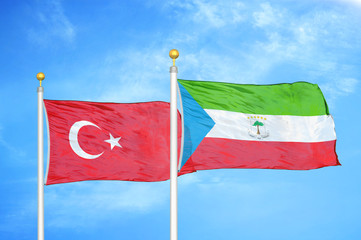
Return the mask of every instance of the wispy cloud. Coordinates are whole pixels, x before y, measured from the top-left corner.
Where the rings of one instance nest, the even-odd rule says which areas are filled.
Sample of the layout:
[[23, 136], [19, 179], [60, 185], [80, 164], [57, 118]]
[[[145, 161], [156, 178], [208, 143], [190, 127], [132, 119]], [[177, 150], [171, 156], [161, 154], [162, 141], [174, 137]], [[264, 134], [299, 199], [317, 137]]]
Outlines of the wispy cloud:
[[[244, 4], [240, 1], [212, 1], [214, 2], [203, 0], [188, 0], [184, 1], [176, 0], [171, 1], [167, 1], [164, 6], [168, 9], [172, 9], [177, 12], [177, 8], [183, 12], [186, 11], [190, 18], [193, 23], [201, 23], [208, 27], [218, 28], [223, 27], [229, 24], [237, 24], [244, 21], [243, 10], [244, 12]], [[179, 17], [182, 15], [179, 13]]]
[[[354, 66], [348, 64], [344, 56], [347, 56], [347, 51], [354, 51], [356, 47], [360, 52], [361, 36], [355, 24], [359, 18], [355, 15], [336, 7], [331, 7], [326, 9], [310, 8], [301, 14], [275, 4], [271, 2], [255, 3], [248, 3], [237, 1], [213, 2], [193, 0], [195, 1], [171, 1], [164, 5], [181, 17], [182, 21], [176, 24], [183, 26], [185, 20], [187, 27], [185, 31], [178, 31], [169, 38], [169, 42], [174, 42], [187, 50], [187, 52], [181, 52], [182, 56], [179, 62], [183, 68], [179, 75], [189, 79], [195, 79], [240, 82], [257, 83], [272, 78], [271, 72], [283, 65], [289, 66], [291, 64], [297, 71], [301, 71], [306, 81], [321, 82], [337, 77], [341, 81], [352, 72], [357, 72]], [[293, 76], [276, 76], [278, 81], [292, 81]], [[247, 39], [250, 34], [256, 41], [243, 46], [243, 38]], [[230, 14], [231, 9], [236, 10], [239, 16], [239, 21], [233, 21], [235, 15]], [[212, 48], [208, 47], [207, 41], [212, 41]], [[208, 20], [208, 16], [212, 16], [213, 22]], [[225, 38], [228, 34], [233, 37], [229, 39]], [[203, 26], [201, 31], [195, 31]]]
[[358, 84], [359, 81], [357, 79], [351, 78], [344, 78], [338, 83], [338, 87], [343, 93], [347, 94], [354, 93]]
[[21, 200], [22, 205], [17, 205], [17, 209], [12, 212], [5, 213], [3, 212], [1, 213], [0, 226], [0, 237], [2, 233], [10, 233], [14, 238], [12, 239], [20, 239], [28, 236], [27, 229], [34, 227], [33, 221], [36, 221], [36, 212], [37, 206], [36, 202], [27, 199], [27, 201]]
[[330, 1], [334, 1], [342, 3], [350, 4], [354, 6], [361, 7], [361, 1], [359, 0], [332, 0]]
[[52, 40], [56, 39], [60, 39], [66, 43], [70, 43], [74, 41], [76, 35], [76, 31], [74, 26], [65, 14], [60, 0], [51, 0], [49, 1], [42, 1], [37, 4], [35, 12], [37, 24], [28, 30], [28, 36], [29, 40], [38, 44], [47, 46]]
[[[239, 1], [233, 1], [219, 2], [199, 0], [189, 0], [183, 1], [174, 0], [163, 3], [159, 3], [159, 7], [178, 16], [182, 21], [174, 20], [174, 29], [167, 34], [161, 34], [153, 39], [149, 39], [148, 46], [143, 48], [118, 48], [99, 58], [91, 69], [92, 77], [98, 78], [97, 95], [92, 94], [92, 100], [120, 102], [133, 102], [159, 100], [169, 101], [169, 78], [167, 66], [171, 63], [168, 56], [169, 46], [179, 48], [181, 56], [177, 61], [179, 68], [179, 78], [245, 83], [254, 83], [294, 81], [294, 76], [272, 75], [272, 71], [283, 66], [291, 66], [304, 77], [298, 80], [315, 82], [326, 87], [334, 82], [336, 87], [343, 86], [345, 79], [354, 79], [357, 84], [357, 68], [351, 63], [347, 63], [347, 51], [361, 51], [361, 35], [356, 26], [357, 16], [333, 7], [325, 9], [312, 8], [300, 14], [270, 2], [254, 3], [247, 3]], [[60, 31], [69, 32], [67, 39], [71, 40], [75, 35], [74, 28], [65, 15], [59, 1], [53, 1], [51, 6], [55, 6], [54, 17], [47, 21], [43, 16], [41, 21], [46, 25], [58, 24]], [[249, 33], [256, 40], [244, 46], [243, 40]], [[333, 91], [329, 91], [334, 99], [345, 96], [346, 92], [341, 89], [344, 94], [337, 94]], [[229, 40], [224, 36], [231, 32]], [[53, 31], [52, 37], [59, 35]], [[212, 40], [212, 44], [206, 43]], [[354, 93], [350, 90], [348, 94]]]
[[67, 185], [56, 185], [47, 187], [45, 192], [46, 204], [46, 209], [50, 209], [47, 214], [47, 223], [49, 226], [63, 228], [74, 228], [96, 226], [98, 222], [110, 218], [115, 218], [130, 213], [134, 216], [141, 214], [146, 214], [164, 206], [169, 198], [169, 185], [167, 182], [149, 183], [133, 183], [125, 182], [111, 181], [109, 182], [88, 182], [74, 183]]
[[102, 84], [103, 92], [96, 100], [100, 101], [131, 102], [150, 101], [168, 101], [169, 97], [169, 91], [163, 91], [169, 87], [169, 74], [165, 66], [171, 66], [171, 61], [167, 54], [169, 50], [162, 48], [154, 47], [152, 48], [137, 50], [133, 49], [121, 50], [116, 50], [113, 52], [108, 54], [105, 58], [103, 67], [98, 70], [103, 79], [99, 79]]
[[[1, 146], [6, 149], [5, 150], [9, 152], [8, 156], [17, 157], [24, 157], [26, 154], [26, 152], [17, 147], [12, 145], [7, 141], [3, 138], [3, 129], [0, 125], [0, 146]], [[3, 150], [1, 155], [5, 154], [4, 153]]]
[[354, 78], [343, 78], [341, 79], [334, 79], [326, 83], [320, 84], [320, 87], [325, 94], [329, 97], [327, 100], [328, 103], [333, 105], [337, 99], [337, 98], [347, 96], [356, 92], [356, 88], [357, 90], [360, 81]]
[[261, 11], [255, 11], [253, 14], [254, 21], [254, 25], [258, 27], [263, 27], [271, 25], [276, 25], [280, 26], [282, 22], [282, 21], [279, 20], [283, 20], [283, 16], [281, 12], [277, 9], [271, 7], [270, 3], [263, 3], [259, 6], [261, 7]]
[[[47, 186], [44, 188], [45, 196], [45, 227], [53, 229], [56, 228], [80, 229], [95, 228], [102, 222], [112, 219], [136, 218], [140, 215], [147, 215], [164, 207], [169, 205], [169, 182], [156, 182], [152, 183], [109, 181], [91, 181], [89, 182], [84, 182]], [[12, 204], [10, 208], [0, 214], [0, 232], [20, 233], [34, 225], [37, 206], [36, 199], [31, 197], [17, 199]], [[36, 179], [27, 179], [21, 182], [30, 181], [36, 184]]]
[[[182, 178], [179, 181], [179, 188], [180, 194], [191, 195], [193, 198], [186, 200], [190, 202], [182, 203], [180, 207], [186, 206], [186, 211], [197, 211], [200, 217], [201, 221], [205, 221], [207, 226], [211, 227], [219, 225], [219, 219], [222, 219], [222, 223], [230, 226], [234, 226], [239, 224], [246, 219], [250, 220], [261, 219], [265, 217], [269, 217], [280, 211], [284, 211], [291, 207], [287, 199], [283, 199], [283, 204], [275, 203], [276, 201], [280, 201], [278, 197], [271, 197], [273, 192], [291, 191], [293, 184], [289, 182], [274, 182], [270, 183], [254, 181], [240, 180], [239, 175], [228, 172], [221, 172], [210, 171], [202, 171], [197, 173], [184, 176], [184, 178], [191, 178], [191, 187], [183, 186]], [[266, 206], [263, 201], [266, 197], [268, 203]], [[203, 206], [196, 209], [192, 210], [193, 206]], [[242, 217], [236, 217], [238, 213], [241, 213]], [[236, 223], [233, 221], [240, 221]]]
[[[345, 57], [349, 51], [360, 51], [361, 35], [353, 25], [357, 22], [357, 17], [335, 9], [321, 10], [316, 9], [308, 12], [304, 15], [298, 16], [284, 9], [279, 9], [268, 3], [260, 4], [261, 10], [254, 13], [254, 25], [262, 29], [267, 37], [265, 41], [257, 42], [250, 52], [248, 58], [253, 60], [258, 65], [264, 65], [259, 70], [265, 72], [283, 64], [291, 64], [296, 67], [299, 68], [305, 78], [304, 80], [319, 83], [330, 99], [328, 101], [334, 101], [340, 97], [349, 95], [354, 93], [358, 83], [357, 77], [358, 75], [357, 67], [348, 63]], [[250, 67], [251, 68], [253, 73], [254, 68]]]
[[[119, 102], [125, 103], [132, 102], [157, 101], [169, 101], [169, 67], [173, 64], [168, 55], [170, 49], [152, 45], [152, 47], [144, 48], [136, 48], [128, 47], [127, 49], [121, 48], [115, 48], [108, 52], [100, 55], [91, 62], [87, 68], [80, 68], [75, 76], [64, 76], [61, 86], [56, 86], [57, 83], [53, 82], [47, 84], [54, 84], [54, 87], [50, 86], [49, 89], [53, 88], [57, 88], [57, 92], [62, 92], [65, 99], [78, 99], [84, 101]], [[55, 97], [59, 98], [58, 93]]]
[[[361, 36], [358, 29], [354, 27], [357, 17], [339, 9], [332, 8], [320, 10], [315, 8], [300, 14], [283, 7], [267, 2], [259, 3], [245, 3], [240, 1], [212, 2], [200, 0], [193, 0], [181, 1], [173, 0], [159, 5], [183, 19], [174, 22], [176, 31], [170, 31], [169, 35], [161, 36], [161, 41], [167, 45], [171, 43], [181, 51], [178, 62], [180, 78], [245, 83], [279, 82], [292, 81], [294, 76], [272, 76], [271, 72], [283, 65], [287, 66], [292, 65], [297, 71], [302, 73], [303, 78], [298, 80], [308, 81], [324, 84], [328, 82], [338, 82], [335, 86], [343, 86], [345, 79], [357, 79], [356, 75], [357, 69], [346, 61], [347, 51], [361, 50], [358, 43], [361, 43]], [[119, 49], [106, 56], [104, 69], [101, 70], [106, 77], [108, 72], [113, 74], [113, 80], [102, 85], [103, 93], [98, 99], [102, 101], [125, 101], [162, 100], [168, 99], [168, 84], [169, 77], [164, 69], [170, 62], [167, 54], [169, 50], [156, 43], [160, 39], [155, 39], [148, 44], [153, 48], [134, 50]], [[248, 31], [258, 40], [244, 46], [242, 41]], [[232, 32], [232, 39], [224, 38], [230, 31]], [[335, 99], [345, 94], [333, 94]], [[207, 41], [212, 41], [212, 47], [208, 47]]]

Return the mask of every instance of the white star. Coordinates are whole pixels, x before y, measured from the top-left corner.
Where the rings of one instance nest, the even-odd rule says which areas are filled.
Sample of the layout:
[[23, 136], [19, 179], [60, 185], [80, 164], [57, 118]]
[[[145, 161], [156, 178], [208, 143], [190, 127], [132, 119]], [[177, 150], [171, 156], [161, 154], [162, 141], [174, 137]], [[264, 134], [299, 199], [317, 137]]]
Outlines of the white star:
[[113, 146], [117, 146], [121, 148], [123, 147], [119, 144], [119, 141], [121, 138], [122, 137], [114, 138], [111, 133], [109, 133], [110, 137], [111, 138], [107, 140], [103, 140], [106, 142], [110, 144], [111, 146], [111, 150], [115, 147]]

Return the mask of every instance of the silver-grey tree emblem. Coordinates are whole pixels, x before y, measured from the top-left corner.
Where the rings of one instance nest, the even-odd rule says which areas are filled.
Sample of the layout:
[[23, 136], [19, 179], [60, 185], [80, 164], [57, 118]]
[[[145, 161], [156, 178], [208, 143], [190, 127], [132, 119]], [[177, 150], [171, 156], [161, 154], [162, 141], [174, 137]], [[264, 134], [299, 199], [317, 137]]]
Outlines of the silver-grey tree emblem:
[[269, 132], [266, 128], [265, 123], [267, 119], [262, 117], [256, 116], [252, 116], [247, 118], [250, 120], [250, 127], [248, 130], [248, 132], [250, 136], [258, 139], [262, 139], [267, 137], [269, 136]]

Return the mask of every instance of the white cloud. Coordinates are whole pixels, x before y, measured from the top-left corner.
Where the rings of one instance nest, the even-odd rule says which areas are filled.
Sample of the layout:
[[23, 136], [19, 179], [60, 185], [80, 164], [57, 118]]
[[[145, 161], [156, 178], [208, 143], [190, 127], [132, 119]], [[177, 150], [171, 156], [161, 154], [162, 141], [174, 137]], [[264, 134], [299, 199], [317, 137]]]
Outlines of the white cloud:
[[335, 1], [343, 3], [351, 4], [358, 7], [361, 7], [361, 0], [332, 0], [330, 1]]
[[224, 26], [227, 24], [232, 24], [241, 22], [244, 19], [240, 13], [243, 9], [243, 4], [239, 2], [227, 2], [230, 3], [225, 5], [223, 1], [221, 6], [218, 2], [212, 3], [200, 0], [195, 0], [194, 3], [197, 10], [194, 16], [194, 21], [204, 22], [208, 23], [212, 26], [219, 28]]
[[351, 94], [354, 93], [356, 89], [359, 82], [357, 79], [351, 78], [342, 78], [340, 79], [334, 80], [322, 85], [323, 88], [330, 93], [337, 96], [346, 96]]
[[326, 97], [327, 102], [329, 106], [334, 106], [336, 101], [339, 97], [343, 97], [348, 96], [354, 93], [355, 93], [359, 83], [359, 80], [358, 80], [354, 78], [333, 78], [332, 80], [325, 83], [320, 84], [320, 87]]
[[[196, 0], [188, 0], [184, 1], [176, 0], [171, 1], [167, 1], [165, 5], [165, 9], [174, 9], [178, 8], [187, 11], [187, 14], [194, 23], [202, 24], [207, 28], [209, 27], [220, 28], [230, 24], [237, 24], [244, 21], [244, 5], [242, 2], [229, 0], [225, 1], [218, 1]], [[179, 13], [178, 16], [182, 16]]]
[[239, 83], [256, 83], [261, 77], [265, 73], [264, 68], [268, 67], [267, 59], [263, 58], [257, 58], [252, 55], [245, 56], [240, 50], [233, 50], [236, 55], [238, 51], [240, 57], [247, 58], [246, 61], [238, 61], [233, 56], [225, 55], [221, 57], [214, 51], [200, 48], [197, 52], [185, 53], [182, 56], [182, 61], [179, 66], [179, 73], [178, 77], [182, 79], [195, 80], [217, 81]]
[[[306, 77], [305, 81], [326, 81], [335, 76], [340, 79], [353, 70], [353, 66], [349, 69], [345, 69], [345, 64], [338, 53], [333, 53], [333, 49], [351, 49], [361, 43], [361, 37], [354, 23], [354, 18], [337, 9], [330, 8], [326, 10], [311, 9], [300, 15], [288, 9], [266, 2], [254, 6], [258, 3], [246, 3], [228, 0], [224, 2], [197, 0], [189, 0], [183, 1], [173, 0], [160, 4], [166, 11], [171, 10], [171, 15], [177, 12], [177, 16], [181, 21], [174, 20], [174, 31], [169, 31], [168, 35], [160, 35], [149, 41], [149, 47], [138, 49], [121, 49], [115, 50], [103, 57], [103, 61], [97, 60], [92, 69], [92, 77], [97, 76], [97, 88], [101, 93], [97, 96], [92, 95], [92, 100], [119, 102], [133, 102], [158, 100], [169, 101], [169, 77], [168, 68], [171, 64], [166, 46], [177, 47], [180, 51], [180, 56], [177, 61], [179, 68], [178, 78], [245, 83], [261, 83], [273, 77], [268, 74], [281, 65], [293, 64]], [[256, 41], [243, 45], [243, 40], [248, 30], [256, 31], [257, 36], [252, 36]], [[229, 33], [229, 25], [233, 26], [230, 40], [222, 35]], [[284, 76], [276, 76], [276, 82], [282, 77], [283, 82]], [[99, 62], [105, 63], [99, 67]], [[291, 75], [288, 81], [292, 81]], [[206, 43], [212, 41], [211, 45]]]
[[[328, 81], [337, 81], [333, 79], [341, 79], [342, 84], [350, 85], [350, 89], [355, 85], [355, 81], [345, 80], [343, 76], [357, 71], [353, 66], [346, 63], [340, 51], [354, 51], [359, 48], [359, 43], [361, 43], [361, 36], [355, 25], [357, 18], [353, 15], [338, 9], [331, 8], [327, 10], [312, 9], [304, 14], [298, 15], [282, 8], [275, 7], [268, 3], [261, 4], [262, 11], [256, 11], [253, 15], [255, 19], [255, 25], [263, 31], [266, 37], [266, 40], [256, 42], [250, 49], [247, 62], [255, 62], [248, 65], [248, 69], [256, 70], [255, 66], [262, 66], [257, 69], [265, 74], [277, 66], [284, 64], [292, 64], [300, 69], [307, 78], [306, 81], [315, 81], [319, 82]], [[353, 93], [339, 86], [341, 94], [335, 94], [334, 98], [345, 96], [346, 92]], [[258, 72], [255, 72], [257, 77], [262, 75]]]
[[[175, 16], [183, 21], [174, 21], [176, 31], [170, 31], [168, 36], [161, 36], [162, 46], [171, 44], [180, 50], [180, 56], [177, 61], [179, 68], [179, 78], [245, 83], [262, 83], [272, 70], [279, 66], [286, 64], [291, 64], [297, 67], [308, 78], [301, 80], [312, 81], [338, 75], [341, 79], [346, 71], [342, 70], [345, 66], [338, 54], [331, 52], [335, 47], [351, 49], [361, 38], [354, 27], [354, 18], [337, 9], [330, 8], [326, 10], [311, 9], [300, 15], [288, 9], [266, 2], [256, 5], [257, 3], [243, 3], [239, 1], [228, 1], [224, 2], [197, 0], [189, 0], [183, 1], [173, 0], [159, 5], [167, 11], [171, 10], [171, 16]], [[160, 39], [149, 42], [151, 48], [136, 50], [118, 50], [111, 53], [106, 57], [106, 66], [98, 72], [104, 72], [102, 83], [103, 94], [97, 98], [101, 101], [131, 101], [168, 100], [169, 96], [169, 79], [168, 68], [170, 61], [168, 54], [169, 49], [162, 47], [155, 47]], [[261, 37], [246, 46], [242, 46], [243, 39], [248, 29], [253, 29]], [[234, 39], [229, 40], [222, 35], [229, 33], [228, 25], [232, 25], [232, 35]], [[212, 40], [212, 44], [204, 44]], [[188, 18], [193, 24], [189, 23]]]
[[169, 68], [172, 64], [172, 61], [168, 55], [169, 49], [162, 47], [155, 46], [151, 43], [152, 47], [135, 49], [131, 47], [125, 49], [121, 48], [113, 49], [109, 52], [99, 56], [85, 68], [80, 68], [75, 76], [64, 75], [61, 85], [56, 86], [56, 81], [48, 82], [48, 89], [56, 88], [58, 92], [63, 92], [63, 98], [68, 99], [78, 99], [84, 101], [116, 102], [123, 103], [154, 101], [169, 101], [169, 89], [170, 85], [169, 72]]
[[267, 2], [268, 3], [263, 3], [260, 5], [262, 9], [262, 11], [258, 11], [253, 13], [253, 15], [255, 22], [255, 26], [259, 27], [263, 27], [271, 25], [275, 26], [279, 26], [281, 23], [283, 19], [283, 15], [282, 15], [281, 11], [278, 10], [274, 8]]
[[25, 151], [22, 150], [17, 147], [16, 147], [12, 145], [7, 141], [3, 138], [3, 134], [2, 133], [3, 129], [0, 125], [0, 146], [4, 147], [9, 153], [8, 155], [14, 157], [24, 157], [26, 155]]
[[97, 71], [102, 78], [98, 80], [103, 90], [101, 95], [95, 100], [100, 101], [127, 102], [154, 101], [169, 101], [169, 91], [164, 91], [164, 89], [168, 89], [169, 83], [169, 71], [167, 66], [171, 66], [171, 60], [168, 55], [168, 50], [155, 47], [151, 49], [134, 50], [134, 49], [114, 51], [105, 57], [105, 65]]
[[38, 4], [38, 9], [35, 10], [36, 18], [38, 20], [38, 24], [28, 30], [28, 38], [32, 41], [39, 44], [44, 45], [48, 45], [54, 39], [60, 39], [68, 43], [72, 43], [75, 38], [76, 33], [75, 28], [68, 18], [65, 14], [60, 0], [53, 0], [49, 1], [42, 2]]
[[354, 93], [359, 81], [357, 79], [351, 78], [345, 78], [340, 80], [338, 84], [338, 88], [344, 93], [347, 94]]
[[313, 34], [313, 28], [309, 26], [298, 26], [293, 29], [293, 30], [295, 37], [298, 43], [302, 45], [311, 44], [312, 44], [312, 42], [316, 40], [315, 36]]

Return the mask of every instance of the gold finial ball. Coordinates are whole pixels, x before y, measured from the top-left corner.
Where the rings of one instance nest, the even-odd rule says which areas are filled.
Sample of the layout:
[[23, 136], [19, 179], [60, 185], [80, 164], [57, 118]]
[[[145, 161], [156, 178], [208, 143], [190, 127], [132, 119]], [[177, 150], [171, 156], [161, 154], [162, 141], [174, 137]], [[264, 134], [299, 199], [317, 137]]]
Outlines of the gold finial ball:
[[171, 51], [170, 49], [169, 56], [173, 59], [174, 59], [178, 58], [179, 54], [178, 50], [174, 49], [172, 49]]
[[45, 79], [45, 74], [41, 72], [39, 72], [36, 76], [39, 81], [41, 81]]

